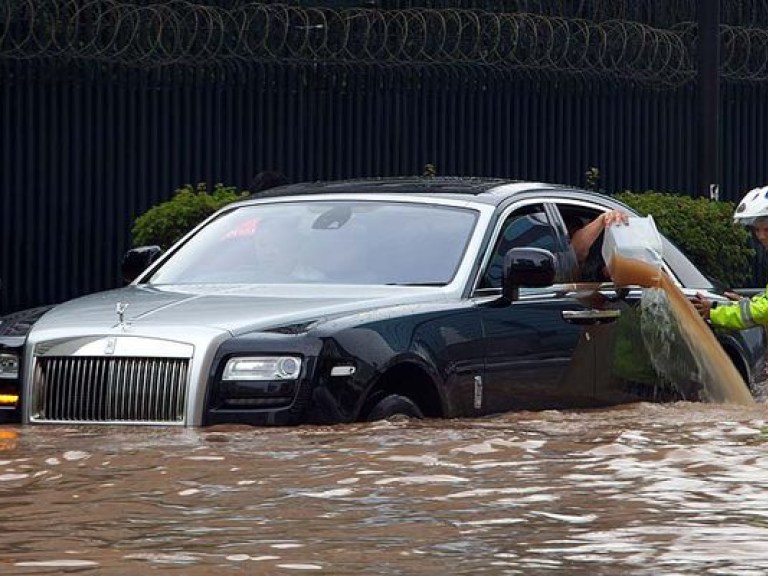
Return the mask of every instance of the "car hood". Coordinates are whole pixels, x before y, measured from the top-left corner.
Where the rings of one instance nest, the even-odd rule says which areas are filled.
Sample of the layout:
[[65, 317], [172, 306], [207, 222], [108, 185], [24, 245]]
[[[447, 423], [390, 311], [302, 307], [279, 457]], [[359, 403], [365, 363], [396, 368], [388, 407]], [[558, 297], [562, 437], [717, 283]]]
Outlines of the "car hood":
[[[147, 333], [156, 328], [173, 328], [179, 326], [229, 332], [236, 335], [252, 331], [263, 330], [390, 305], [414, 303], [427, 300], [444, 299], [444, 294], [436, 288], [388, 286], [264, 285], [209, 285], [157, 286], [137, 285], [78, 298], [55, 307], [41, 318], [32, 329], [36, 332], [46, 330], [109, 333], [114, 331], [132, 333]], [[122, 325], [117, 310], [118, 302], [124, 310]]]

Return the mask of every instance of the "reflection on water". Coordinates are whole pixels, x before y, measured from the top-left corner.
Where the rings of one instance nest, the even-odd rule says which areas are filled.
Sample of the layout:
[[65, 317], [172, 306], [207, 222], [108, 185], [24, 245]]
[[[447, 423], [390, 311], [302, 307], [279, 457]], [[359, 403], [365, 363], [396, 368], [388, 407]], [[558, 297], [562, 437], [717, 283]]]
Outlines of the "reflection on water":
[[0, 427], [0, 494], [3, 500], [0, 574], [214, 574], [533, 574], [554, 572], [592, 574], [764, 574], [768, 568], [765, 543], [768, 538], [768, 406], [761, 404], [749, 407], [681, 403], [672, 405], [646, 404], [600, 411], [524, 413], [474, 420], [403, 422], [282, 429], [219, 428], [198, 430], [127, 428]]

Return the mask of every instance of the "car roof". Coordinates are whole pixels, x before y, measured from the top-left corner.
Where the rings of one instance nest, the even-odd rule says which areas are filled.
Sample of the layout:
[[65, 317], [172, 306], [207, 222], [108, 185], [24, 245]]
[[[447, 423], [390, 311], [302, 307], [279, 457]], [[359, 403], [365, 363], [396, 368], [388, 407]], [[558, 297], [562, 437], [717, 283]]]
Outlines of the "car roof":
[[491, 177], [413, 176], [415, 177], [384, 177], [296, 183], [262, 191], [248, 196], [247, 200], [298, 195], [333, 194], [402, 194], [452, 198], [472, 196], [473, 200], [495, 205], [518, 193], [532, 190], [555, 189], [568, 190], [568, 187], [552, 184]]

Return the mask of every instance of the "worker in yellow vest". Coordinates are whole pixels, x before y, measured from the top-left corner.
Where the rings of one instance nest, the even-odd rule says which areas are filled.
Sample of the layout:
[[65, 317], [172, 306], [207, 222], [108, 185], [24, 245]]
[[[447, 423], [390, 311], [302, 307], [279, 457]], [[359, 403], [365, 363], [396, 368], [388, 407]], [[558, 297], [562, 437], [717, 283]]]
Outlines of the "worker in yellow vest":
[[[732, 329], [741, 329], [759, 325], [768, 326], [768, 286], [765, 292], [749, 298], [740, 297], [736, 294], [726, 293], [732, 301], [728, 303], [721, 303], [707, 299], [702, 293], [698, 293], [692, 301], [694, 305], [704, 319], [708, 320], [714, 326]], [[750, 227], [758, 241], [762, 244], [764, 248], [768, 249], [768, 186], [761, 188], [756, 188], [747, 193], [738, 206], [734, 215], [734, 222]]]

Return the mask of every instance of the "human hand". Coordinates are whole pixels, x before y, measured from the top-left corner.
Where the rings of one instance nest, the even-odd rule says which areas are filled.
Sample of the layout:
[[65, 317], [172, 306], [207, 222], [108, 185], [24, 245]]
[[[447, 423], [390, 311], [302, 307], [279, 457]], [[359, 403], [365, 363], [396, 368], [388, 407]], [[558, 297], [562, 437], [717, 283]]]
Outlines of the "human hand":
[[618, 210], [612, 210], [604, 213], [604, 226], [619, 225], [624, 225], [628, 224], [628, 214], [622, 211]]
[[736, 301], [740, 300], [745, 297], [737, 293], [730, 291], [725, 291], [724, 294], [729, 300]]
[[703, 319], [708, 320], [712, 306], [712, 302], [705, 296], [701, 292], [697, 292], [691, 300], [694, 307]]

